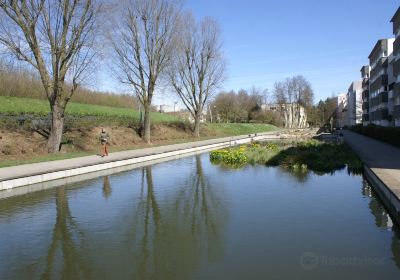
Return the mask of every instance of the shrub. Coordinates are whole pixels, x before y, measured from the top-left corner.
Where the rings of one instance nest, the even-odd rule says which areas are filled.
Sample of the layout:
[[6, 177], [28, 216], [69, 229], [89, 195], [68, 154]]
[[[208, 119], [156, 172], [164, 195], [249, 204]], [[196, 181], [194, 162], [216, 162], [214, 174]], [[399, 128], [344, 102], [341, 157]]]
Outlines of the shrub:
[[213, 151], [210, 154], [210, 159], [212, 163], [219, 164], [224, 164], [230, 167], [237, 168], [241, 167], [247, 163], [247, 158], [244, 152], [246, 148], [245, 146], [242, 146], [238, 149], [221, 149]]

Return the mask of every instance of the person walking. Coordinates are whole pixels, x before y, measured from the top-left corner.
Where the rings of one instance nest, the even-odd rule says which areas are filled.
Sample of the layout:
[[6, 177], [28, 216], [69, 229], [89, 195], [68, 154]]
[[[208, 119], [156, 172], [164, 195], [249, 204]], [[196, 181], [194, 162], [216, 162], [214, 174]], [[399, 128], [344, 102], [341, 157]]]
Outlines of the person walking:
[[108, 133], [106, 132], [104, 128], [102, 128], [102, 131], [100, 135], [100, 140], [102, 147], [101, 157], [108, 156], [108, 149], [107, 145], [110, 137]]

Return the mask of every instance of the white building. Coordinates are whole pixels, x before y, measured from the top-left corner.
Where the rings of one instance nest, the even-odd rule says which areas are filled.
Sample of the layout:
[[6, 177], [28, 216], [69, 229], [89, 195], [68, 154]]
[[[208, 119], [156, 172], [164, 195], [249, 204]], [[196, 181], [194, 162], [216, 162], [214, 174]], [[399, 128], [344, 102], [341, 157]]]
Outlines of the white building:
[[393, 80], [393, 70], [390, 63], [388, 62], [392, 60], [392, 57], [394, 38], [389, 38], [387, 39], [382, 39], [378, 40], [369, 56], [371, 71], [370, 70], [369, 93], [369, 113], [370, 123], [382, 126], [389, 126], [391, 123], [391, 116], [393, 108], [393, 92], [389, 98], [389, 87]]
[[343, 127], [348, 125], [347, 108], [348, 101], [347, 98], [347, 93], [341, 93], [343, 94], [339, 94], [336, 98], [336, 127], [339, 128], [343, 128]]
[[393, 33], [395, 36], [395, 40], [393, 43], [393, 59], [391, 60], [393, 79], [393, 87], [389, 93], [392, 100], [392, 107], [393, 111], [392, 115], [393, 117], [392, 124], [400, 128], [400, 7], [399, 7], [390, 21], [393, 23]]
[[265, 104], [261, 105], [261, 109], [265, 111], [276, 111], [280, 112], [280, 113], [283, 118], [286, 128], [305, 128], [308, 126], [307, 119], [307, 113], [305, 107], [297, 103], [289, 103], [285, 104]]
[[362, 116], [363, 112], [362, 103], [363, 105], [362, 94], [363, 90], [362, 85], [362, 81], [360, 80], [361, 81], [356, 81], [352, 82], [348, 90], [347, 95], [347, 125], [351, 126], [362, 123]]
[[156, 105], [156, 107], [160, 113], [169, 113], [178, 112], [180, 109], [177, 102], [176, 102], [172, 105], [168, 104]]

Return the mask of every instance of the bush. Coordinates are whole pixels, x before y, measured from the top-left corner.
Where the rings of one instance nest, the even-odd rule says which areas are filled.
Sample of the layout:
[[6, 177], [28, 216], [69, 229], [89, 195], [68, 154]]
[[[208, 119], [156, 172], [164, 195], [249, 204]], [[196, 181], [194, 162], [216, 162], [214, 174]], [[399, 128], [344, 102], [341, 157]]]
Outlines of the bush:
[[357, 125], [352, 127], [351, 126], [351, 130], [369, 137], [400, 147], [400, 128], [398, 127], [385, 127], [374, 125], [362, 126], [364, 125]]

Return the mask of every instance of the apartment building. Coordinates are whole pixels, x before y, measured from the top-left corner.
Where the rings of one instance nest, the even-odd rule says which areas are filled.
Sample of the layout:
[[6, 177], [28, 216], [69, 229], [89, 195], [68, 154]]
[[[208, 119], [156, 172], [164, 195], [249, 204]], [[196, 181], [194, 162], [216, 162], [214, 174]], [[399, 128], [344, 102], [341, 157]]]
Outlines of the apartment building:
[[370, 66], [369, 93], [369, 119], [370, 123], [382, 126], [387, 126], [391, 125], [392, 116], [391, 116], [393, 107], [390, 106], [389, 97], [389, 83], [394, 80], [392, 68], [389, 62], [393, 57], [392, 57], [394, 38], [390, 38], [388, 39], [380, 39], [375, 45], [369, 56]]
[[363, 107], [363, 100], [362, 95], [363, 91], [362, 82], [361, 80], [359, 81], [353, 81], [350, 86], [347, 93], [347, 125], [351, 126], [362, 123]]
[[360, 73], [361, 71], [362, 85], [362, 124], [367, 126], [370, 122], [369, 121], [369, 83], [370, 71], [370, 67], [369, 65], [365, 65], [361, 68]]
[[392, 117], [393, 121], [391, 122], [396, 126], [400, 126], [400, 6], [390, 21], [393, 23], [393, 33], [395, 36], [395, 40], [393, 44], [393, 48], [392, 59], [391, 63], [393, 72], [393, 81], [394, 81], [392, 89], [393, 110]]
[[347, 97], [348, 97], [347, 93], [341, 93], [343, 94], [339, 94], [336, 98], [336, 127], [338, 128], [342, 128], [348, 125], [348, 119], [347, 114], [348, 102]]

